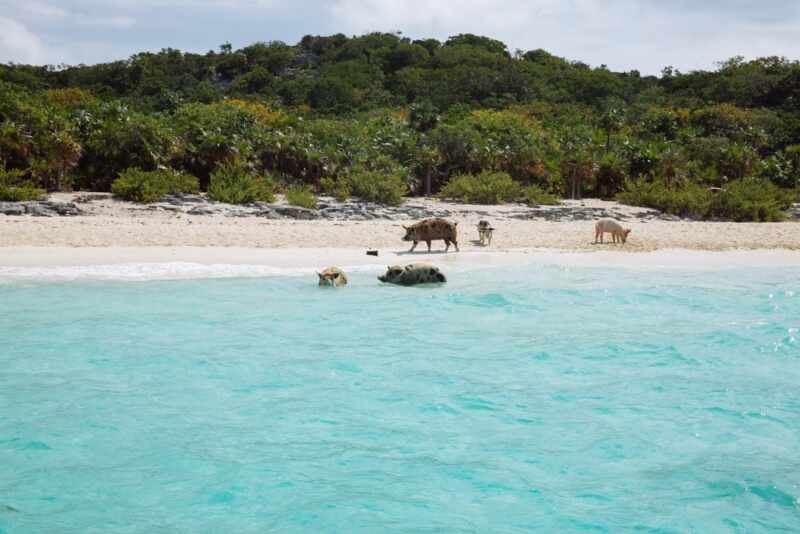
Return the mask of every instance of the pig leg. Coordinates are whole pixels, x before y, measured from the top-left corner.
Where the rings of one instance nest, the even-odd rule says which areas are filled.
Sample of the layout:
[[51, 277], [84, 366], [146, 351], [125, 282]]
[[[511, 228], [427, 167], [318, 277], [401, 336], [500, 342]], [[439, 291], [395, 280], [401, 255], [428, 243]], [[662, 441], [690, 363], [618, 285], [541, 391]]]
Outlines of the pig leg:
[[446, 245], [445, 252], [448, 252], [450, 244], [450, 241], [446, 239], [444, 241]]
[[414, 241], [412, 246], [409, 252], [413, 252], [418, 243], [418, 241]]
[[453, 241], [453, 243], [457, 252], [459, 252], [459, 248], [457, 242], [455, 241]]
[[428, 240], [426, 241], [428, 252], [431, 252], [431, 240]]

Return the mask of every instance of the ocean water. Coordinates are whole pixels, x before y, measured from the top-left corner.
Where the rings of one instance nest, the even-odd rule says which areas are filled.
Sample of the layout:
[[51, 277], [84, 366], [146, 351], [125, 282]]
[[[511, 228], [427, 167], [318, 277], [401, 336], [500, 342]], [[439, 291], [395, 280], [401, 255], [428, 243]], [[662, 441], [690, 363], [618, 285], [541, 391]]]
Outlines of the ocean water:
[[35, 280], [18, 278], [0, 283], [0, 533], [529, 532], [800, 532], [800, 268], [695, 270], [532, 266], [448, 272], [451, 281], [443, 287], [405, 288], [378, 285], [374, 272], [355, 272], [345, 290], [318, 289], [314, 275], [160, 281]]

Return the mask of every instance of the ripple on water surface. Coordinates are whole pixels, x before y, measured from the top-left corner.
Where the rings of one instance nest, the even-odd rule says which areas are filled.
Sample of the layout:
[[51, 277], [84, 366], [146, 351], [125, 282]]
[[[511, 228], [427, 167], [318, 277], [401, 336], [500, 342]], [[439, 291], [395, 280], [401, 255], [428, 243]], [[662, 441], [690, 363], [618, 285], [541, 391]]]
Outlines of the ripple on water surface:
[[0, 285], [0, 466], [0, 532], [333, 532], [426, 531], [464, 532], [583, 531], [717, 532], [800, 531], [800, 405], [797, 386], [800, 381], [798, 269], [685, 272], [539, 267], [454, 273], [449, 284], [435, 289], [379, 286], [371, 273], [354, 273], [347, 289], [320, 291], [309, 277], [141, 282], [12, 283]]

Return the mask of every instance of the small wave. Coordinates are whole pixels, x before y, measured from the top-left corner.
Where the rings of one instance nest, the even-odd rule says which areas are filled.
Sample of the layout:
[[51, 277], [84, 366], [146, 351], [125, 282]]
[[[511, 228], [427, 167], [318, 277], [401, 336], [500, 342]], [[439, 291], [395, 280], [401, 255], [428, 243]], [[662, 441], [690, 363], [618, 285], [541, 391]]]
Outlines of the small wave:
[[[83, 280], [131, 281], [172, 280], [214, 278], [251, 278], [281, 276], [305, 276], [314, 274], [318, 269], [314, 267], [300, 267], [290, 268], [261, 265], [235, 264], [205, 264], [185, 262], [169, 262], [167, 263], [132, 263], [72, 266], [22, 267], [0, 267], [0, 282], [37, 281], [48, 281], [53, 282]], [[376, 265], [342, 266], [346, 272], [372, 272], [383, 271], [385, 267]]]

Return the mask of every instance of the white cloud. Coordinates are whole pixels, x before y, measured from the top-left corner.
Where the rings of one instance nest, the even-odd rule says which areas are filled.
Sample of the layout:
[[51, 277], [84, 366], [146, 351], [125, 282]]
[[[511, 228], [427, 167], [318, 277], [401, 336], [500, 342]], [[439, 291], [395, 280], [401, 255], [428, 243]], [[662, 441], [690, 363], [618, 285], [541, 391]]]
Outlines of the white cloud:
[[32, 63], [34, 64], [44, 62], [47, 56], [45, 47], [37, 35], [28, 30], [26, 26], [12, 19], [4, 17], [0, 17], [0, 62]]
[[130, 28], [136, 24], [136, 19], [126, 16], [119, 16], [97, 17], [92, 16], [88, 17], [82, 17], [78, 19], [77, 23], [84, 26], [115, 28]]
[[59, 7], [50, 5], [50, 4], [30, 0], [22, 3], [21, 6], [25, 11], [38, 16], [54, 18], [62, 18], [68, 15], [67, 11]]
[[214, 7], [239, 8], [257, 7], [262, 8], [270, 8], [276, 5], [276, 0], [109, 0], [104, 4], [110, 7], [130, 9], [143, 7], [154, 8], [172, 6], [195, 7]]

